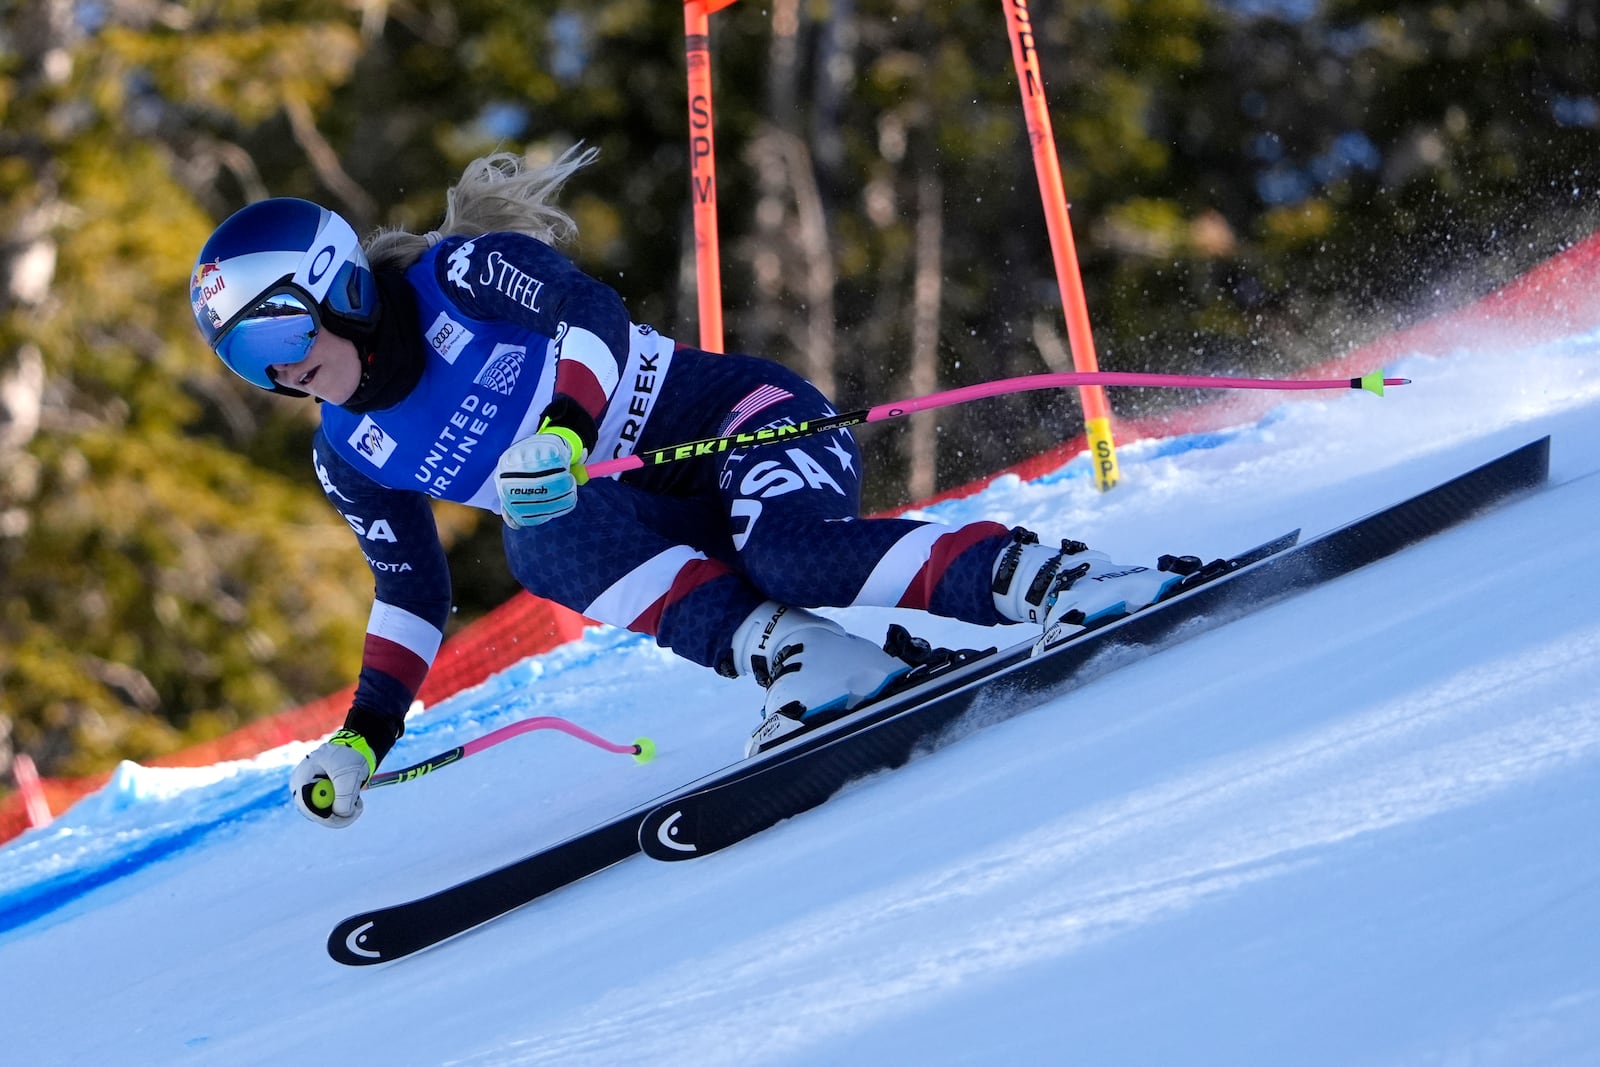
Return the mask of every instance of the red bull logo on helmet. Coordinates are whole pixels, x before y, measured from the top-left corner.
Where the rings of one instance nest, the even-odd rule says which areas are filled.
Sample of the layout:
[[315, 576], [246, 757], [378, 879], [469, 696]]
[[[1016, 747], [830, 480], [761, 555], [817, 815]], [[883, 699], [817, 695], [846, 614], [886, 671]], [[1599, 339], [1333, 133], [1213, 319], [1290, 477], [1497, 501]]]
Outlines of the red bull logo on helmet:
[[222, 275], [220, 260], [199, 263], [191, 279], [191, 300], [195, 315], [205, 314], [213, 327], [221, 326], [222, 318], [210, 305], [211, 300], [226, 289], [226, 282]]

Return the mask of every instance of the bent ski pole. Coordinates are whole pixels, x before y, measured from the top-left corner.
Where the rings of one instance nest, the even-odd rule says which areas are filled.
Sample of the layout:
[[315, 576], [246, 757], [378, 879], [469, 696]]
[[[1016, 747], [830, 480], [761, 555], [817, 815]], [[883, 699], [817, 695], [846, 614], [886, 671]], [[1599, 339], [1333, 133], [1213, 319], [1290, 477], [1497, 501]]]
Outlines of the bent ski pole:
[[612, 753], [631, 755], [639, 763], [649, 762], [655, 755], [655, 744], [645, 736], [628, 745], [611, 742], [567, 720], [557, 717], [544, 716], [520, 720], [408, 767], [373, 775], [364, 788], [371, 789], [414, 779], [515, 737], [535, 730], [548, 729], [562, 732]]
[[810, 420], [788, 426], [779, 426], [693, 441], [585, 465], [589, 478], [609, 476], [636, 469], [765, 444], [808, 437], [840, 429], [1001, 395], [1087, 385], [1234, 390], [1319, 390], [1352, 389], [1370, 391], [1382, 397], [1385, 387], [1409, 384], [1409, 379], [1384, 377], [1380, 370], [1356, 378], [1293, 380], [1177, 375], [1131, 372], [1064, 372], [1007, 378]]
[[[415, 779], [522, 734], [541, 729], [557, 730], [612, 753], [630, 755], [639, 763], [651, 762], [656, 753], [655, 744], [649, 737], [642, 737], [627, 745], [611, 742], [567, 720], [557, 717], [543, 716], [520, 720], [410, 766], [373, 775], [364, 788], [368, 790]], [[332, 784], [326, 776], [319, 776], [303, 788], [308, 807], [320, 813], [330, 812], [334, 798]]]

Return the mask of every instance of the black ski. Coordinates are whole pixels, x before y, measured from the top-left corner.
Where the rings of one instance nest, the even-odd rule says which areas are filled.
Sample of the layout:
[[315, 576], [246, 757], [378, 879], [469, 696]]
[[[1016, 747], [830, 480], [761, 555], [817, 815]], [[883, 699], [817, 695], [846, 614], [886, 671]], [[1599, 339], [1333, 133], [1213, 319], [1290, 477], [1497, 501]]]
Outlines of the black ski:
[[1548, 437], [1424, 493], [1283, 551], [1267, 553], [1247, 566], [1230, 567], [1215, 580], [1026, 659], [1000, 656], [987, 671], [956, 688], [807, 750], [767, 762], [749, 771], [664, 803], [648, 814], [640, 827], [640, 846], [647, 855], [666, 862], [693, 859], [713, 853], [825, 802], [850, 781], [901, 766], [917, 754], [937, 749], [956, 723], [981, 701], [984, 725], [1010, 718], [1131, 661], [1127, 654], [1117, 656], [1111, 666], [1098, 670], [1092, 660], [1110, 648], [1143, 654], [1199, 634], [1284, 597], [1367, 565], [1459, 522], [1508, 493], [1544, 482], [1548, 467]]
[[[758, 772], [764, 766], [812, 750], [848, 734], [931, 701], [1027, 658], [1035, 651], [1031, 640], [1007, 649], [961, 653], [950, 666], [934, 670], [925, 677], [812, 732], [801, 735], [781, 747], [724, 768], [689, 785], [533, 855], [423, 898], [347, 918], [331, 932], [327, 948], [334, 960], [356, 967], [397, 959], [464, 932], [550, 892], [626, 859], [639, 851], [640, 822], [665, 801]], [[1185, 579], [1184, 589], [1293, 545], [1299, 539], [1297, 530]]]
[[[1206, 615], [1214, 626], [1258, 602], [1345, 573], [1458, 523], [1515, 492], [1541, 484], [1548, 474], [1548, 438], [1531, 444], [1408, 501], [1221, 578], [1119, 622], [1079, 637], [1033, 659], [1027, 645], [974, 660], [773, 751], [734, 765], [550, 847], [499, 868], [415, 900], [354, 915], [335, 926], [326, 945], [333, 959], [355, 967], [392, 961], [445, 941], [637, 853], [647, 817], [656, 831], [683, 799], [747, 780], [756, 799], [766, 796], [761, 818], [738, 835], [744, 837], [826, 800], [844, 782], [864, 772], [850, 768], [865, 755], [868, 771], [899, 743], [893, 740], [927, 708], [971, 705], [969, 696], [986, 676], [1027, 698], [1029, 669], [1031, 663], [1048, 674], [1072, 662], [1084, 663], [1095, 650], [1124, 645], [1140, 647], [1171, 639], [1174, 628]], [[765, 783], [781, 781], [781, 789], [770, 791]], [[1062, 681], [1041, 683], [1059, 689]]]

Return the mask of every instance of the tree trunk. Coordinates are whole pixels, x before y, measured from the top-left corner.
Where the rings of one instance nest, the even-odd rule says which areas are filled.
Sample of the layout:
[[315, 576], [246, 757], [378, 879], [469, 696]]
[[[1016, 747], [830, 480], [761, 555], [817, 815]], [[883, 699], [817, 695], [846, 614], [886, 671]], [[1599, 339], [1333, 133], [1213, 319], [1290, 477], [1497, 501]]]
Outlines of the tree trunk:
[[[912, 345], [909, 378], [909, 396], [921, 397], [939, 389], [938, 352], [943, 266], [943, 184], [932, 170], [918, 181], [918, 208], [912, 313]], [[907, 490], [910, 500], [922, 500], [936, 491], [938, 412], [926, 412], [912, 416], [909, 431], [902, 439], [906, 450]]]

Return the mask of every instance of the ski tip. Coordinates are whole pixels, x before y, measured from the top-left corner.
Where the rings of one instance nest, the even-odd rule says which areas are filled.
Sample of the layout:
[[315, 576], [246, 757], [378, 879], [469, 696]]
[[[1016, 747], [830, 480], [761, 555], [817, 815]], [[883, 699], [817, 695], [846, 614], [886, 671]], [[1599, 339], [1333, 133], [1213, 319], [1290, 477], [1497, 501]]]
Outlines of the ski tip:
[[327, 943], [328, 955], [337, 962], [350, 966], [366, 966], [386, 962], [392, 958], [381, 951], [375, 951], [371, 943], [370, 934], [376, 922], [370, 915], [358, 915], [347, 919], [338, 924], [330, 934]]
[[634, 750], [633, 757], [637, 762], [642, 764], [651, 762], [656, 756], [656, 746], [652, 739], [645, 737], [639, 737], [633, 744]]

